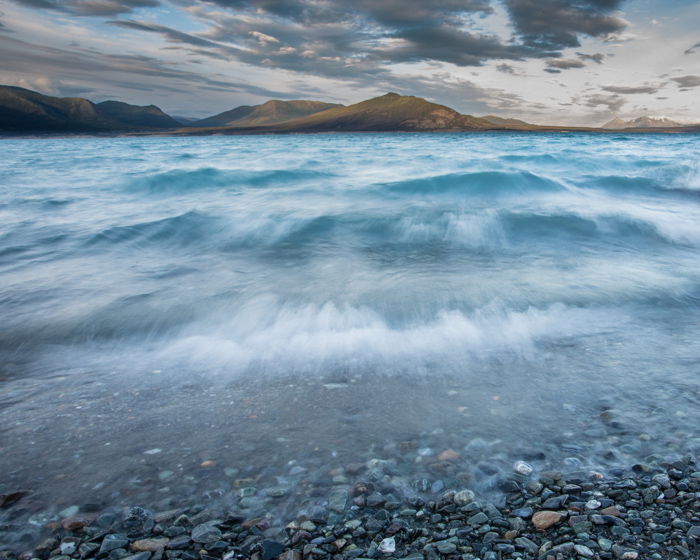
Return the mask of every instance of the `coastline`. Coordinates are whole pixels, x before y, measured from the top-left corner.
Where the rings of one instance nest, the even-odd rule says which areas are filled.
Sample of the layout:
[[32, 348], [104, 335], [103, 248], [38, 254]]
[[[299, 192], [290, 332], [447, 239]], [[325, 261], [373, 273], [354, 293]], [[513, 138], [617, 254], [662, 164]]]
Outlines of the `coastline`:
[[641, 135], [661, 135], [676, 134], [691, 135], [700, 134], [700, 129], [693, 127], [678, 129], [631, 129], [617, 130], [593, 128], [561, 127], [542, 127], [537, 129], [514, 129], [500, 128], [480, 130], [345, 130], [244, 130], [213, 130], [201, 131], [184, 129], [149, 131], [98, 131], [54, 132], [50, 131], [36, 132], [10, 132], [0, 130], [0, 140], [27, 139], [100, 138], [139, 138], [146, 137], [169, 138], [215, 136], [280, 136], [303, 135], [376, 134], [420, 134], [465, 134], [470, 135], [493, 134], [541, 134], [562, 133], [566, 134]]
[[[45, 523], [41, 541], [26, 547], [0, 548], [0, 557], [8, 560], [37, 558], [41, 560], [98, 559], [160, 560], [167, 559], [200, 560], [251, 558], [257, 560], [317, 558], [406, 558], [411, 560], [453, 558], [476, 560], [592, 558], [630, 560], [695, 558], [700, 551], [700, 471], [690, 458], [650, 466], [636, 464], [609, 479], [595, 472], [565, 474], [555, 471], [531, 472], [532, 467], [521, 461], [514, 465], [513, 473], [501, 482], [499, 498], [484, 499], [463, 485], [413, 497], [402, 496], [402, 489], [391, 484], [394, 461], [375, 459], [328, 472], [328, 480], [315, 505], [289, 522], [266, 514], [251, 515], [243, 509], [199, 504], [166, 510], [148, 508], [148, 504], [100, 511], [67, 511]], [[448, 448], [436, 456], [443, 469], [451, 469], [460, 454]], [[21, 508], [26, 496], [4, 496], [4, 507]], [[257, 489], [273, 499], [282, 495], [280, 488]], [[241, 493], [255, 481], [236, 481]]]

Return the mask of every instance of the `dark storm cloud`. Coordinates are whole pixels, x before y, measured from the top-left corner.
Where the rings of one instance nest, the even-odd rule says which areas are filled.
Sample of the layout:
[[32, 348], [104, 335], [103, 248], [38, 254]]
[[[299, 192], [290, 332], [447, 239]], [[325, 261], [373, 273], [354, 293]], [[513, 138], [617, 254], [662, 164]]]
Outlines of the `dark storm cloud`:
[[397, 37], [407, 42], [406, 45], [393, 48], [382, 48], [372, 51], [374, 56], [390, 62], [413, 62], [427, 60], [434, 60], [452, 63], [458, 66], [479, 66], [487, 59], [504, 59], [521, 60], [527, 57], [540, 57], [546, 55], [526, 47], [503, 44], [497, 37], [471, 33], [456, 29], [443, 26], [444, 27], [419, 28], [403, 30]]
[[604, 86], [602, 89], [607, 92], [621, 94], [656, 94], [665, 84], [652, 85], [646, 84], [647, 85], [633, 86]]
[[160, 5], [160, 0], [67, 0], [63, 1], [59, 0], [11, 0], [17, 4], [32, 8], [47, 9], [64, 12], [76, 15], [93, 16], [110, 16], [128, 13], [136, 8], [149, 7], [154, 7]]
[[103, 85], [140, 90], [144, 87], [155, 87], [162, 90], [172, 86], [173, 91], [181, 91], [185, 87], [195, 92], [199, 89], [212, 88], [247, 93], [263, 97], [289, 97], [287, 94], [245, 83], [227, 80], [180, 69], [149, 56], [104, 53], [91, 49], [76, 48], [70, 51], [21, 41], [7, 36], [0, 36], [0, 50], [4, 55], [0, 60], [0, 72], [9, 72], [26, 75], [26, 69], [31, 68], [33, 73], [40, 75], [60, 74], [62, 80], [66, 82], [84, 82], [86, 73], [93, 77], [97, 77]]
[[504, 0], [517, 34], [522, 40], [524, 44], [538, 49], [553, 50], [580, 46], [579, 35], [603, 37], [622, 30], [626, 26], [624, 21], [612, 15], [622, 4], [624, 0]]
[[[556, 58], [564, 47], [579, 45], [579, 35], [601, 36], [623, 29], [625, 23], [610, 14], [622, 0], [510, 0], [506, 2], [519, 40], [511, 40], [479, 31], [478, 18], [493, 12], [494, 0], [359, 0], [351, 3], [344, 0], [313, 2], [306, 0], [210, 0], [203, 2], [178, 1], [198, 11], [199, 16], [212, 24], [212, 28], [203, 35], [212, 40], [231, 42], [246, 49], [246, 63], [259, 64], [264, 60], [267, 64], [293, 70], [306, 70], [310, 64], [303, 57], [324, 61], [318, 67], [324, 74], [331, 70], [330, 59], [338, 58], [338, 64], [347, 66], [349, 60], [362, 60], [364, 68], [378, 64], [427, 61], [444, 62], [462, 66], [479, 66], [490, 60], [522, 60], [530, 58]], [[546, 20], [546, 33], [539, 31], [538, 9]], [[204, 9], [207, 5], [223, 9], [214, 12]], [[602, 55], [587, 55], [599, 63]], [[274, 39], [262, 42], [259, 33]]]
[[[204, 57], [228, 60], [233, 59], [258, 67], [277, 68], [346, 81], [352, 84], [368, 85], [379, 76], [390, 75], [389, 65], [397, 63], [434, 62], [466, 66], [480, 66], [491, 60], [523, 60], [537, 58], [558, 59], [563, 48], [579, 45], [578, 36], [601, 36], [623, 29], [624, 23], [612, 14], [622, 0], [504, 0], [516, 32], [515, 37], [501, 37], [480, 30], [479, 19], [493, 12], [497, 0], [385, 0], [322, 0], [168, 0], [173, 4], [187, 9], [209, 28], [196, 34], [155, 23], [130, 20], [109, 21], [112, 25], [161, 36], [173, 46], [182, 46], [185, 59], [196, 62]], [[27, 7], [50, 9], [82, 15], [114, 15], [166, 3], [160, 0], [12, 0]], [[548, 63], [549, 71], [582, 67], [579, 60]], [[580, 55], [600, 63], [603, 55]]]
[[357, 0], [351, 3], [344, 0], [329, 0], [322, 2], [314, 2], [306, 0], [206, 0], [204, 2], [237, 11], [247, 11], [267, 14], [304, 24], [314, 24], [336, 22], [371, 21], [377, 24], [391, 28], [399, 28], [440, 24], [450, 24], [459, 23], [462, 15], [472, 13], [492, 13], [491, 0], [437, 0], [429, 2], [422, 0]]
[[582, 68], [586, 65], [580, 60], [574, 59], [551, 59], [546, 61], [547, 64], [550, 69], [553, 68], [560, 70], [567, 69]]
[[682, 77], [670, 78], [675, 82], [676, 82], [679, 88], [683, 88], [687, 89], [690, 88], [694, 88], [700, 86], [700, 76], [696, 75], [687, 75]]

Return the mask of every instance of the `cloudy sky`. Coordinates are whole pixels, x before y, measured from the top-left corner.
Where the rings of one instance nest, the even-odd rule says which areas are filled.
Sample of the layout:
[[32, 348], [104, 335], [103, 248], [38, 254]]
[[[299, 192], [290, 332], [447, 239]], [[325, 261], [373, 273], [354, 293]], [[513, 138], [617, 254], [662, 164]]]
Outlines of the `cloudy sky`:
[[136, 104], [156, 104], [174, 116], [205, 116], [245, 104], [256, 104], [269, 99], [314, 99], [350, 104], [389, 91], [424, 97], [474, 115], [495, 114], [551, 124], [601, 124], [615, 114], [627, 118], [644, 115], [665, 116], [686, 122], [700, 120], [700, 0], [0, 0], [0, 83], [18, 85], [53, 95], [87, 97], [93, 100], [117, 99]]

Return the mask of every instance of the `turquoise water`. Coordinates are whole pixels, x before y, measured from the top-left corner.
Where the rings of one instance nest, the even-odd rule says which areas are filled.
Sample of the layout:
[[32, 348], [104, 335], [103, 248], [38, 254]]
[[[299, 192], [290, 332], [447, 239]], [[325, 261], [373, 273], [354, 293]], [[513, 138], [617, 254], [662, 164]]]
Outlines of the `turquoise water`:
[[[537, 467], [560, 463], [604, 469], [657, 456], [699, 452], [700, 389], [700, 137], [687, 135], [483, 134], [340, 134], [240, 137], [4, 139], [0, 144], [0, 417], [4, 487], [27, 487], [50, 502], [147, 500], [163, 486], [156, 473], [168, 468], [181, 476], [207, 458], [241, 469], [286, 465], [314, 453], [328, 461], [364, 459], [388, 441], [404, 437], [433, 438], [433, 447], [460, 447], [478, 438], [493, 446], [490, 460], [504, 468], [528, 450]], [[489, 478], [476, 476], [475, 487], [489, 488]]]

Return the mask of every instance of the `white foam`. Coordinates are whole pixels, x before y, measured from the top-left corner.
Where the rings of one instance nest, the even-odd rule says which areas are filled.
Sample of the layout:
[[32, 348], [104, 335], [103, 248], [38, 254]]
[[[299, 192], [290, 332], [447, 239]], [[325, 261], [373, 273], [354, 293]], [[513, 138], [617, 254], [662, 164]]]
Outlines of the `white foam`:
[[162, 348], [160, 359], [189, 362], [194, 370], [241, 372], [255, 365], [266, 371], [287, 373], [291, 370], [319, 370], [329, 366], [371, 367], [386, 371], [409, 365], [412, 371], [425, 371], [431, 362], [439, 361], [441, 365], [458, 364], [471, 359], [485, 359], [498, 355], [530, 360], [536, 356], [538, 343], [547, 339], [599, 332], [620, 321], [614, 313], [569, 307], [559, 304], [541, 309], [532, 307], [523, 311], [508, 310], [498, 305], [491, 305], [469, 314], [456, 310], [444, 310], [427, 319], [394, 324], [371, 308], [332, 304], [294, 306], [280, 303], [274, 298], [259, 298], [249, 303], [227, 322], [214, 328], [201, 325]]

